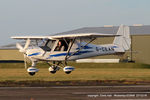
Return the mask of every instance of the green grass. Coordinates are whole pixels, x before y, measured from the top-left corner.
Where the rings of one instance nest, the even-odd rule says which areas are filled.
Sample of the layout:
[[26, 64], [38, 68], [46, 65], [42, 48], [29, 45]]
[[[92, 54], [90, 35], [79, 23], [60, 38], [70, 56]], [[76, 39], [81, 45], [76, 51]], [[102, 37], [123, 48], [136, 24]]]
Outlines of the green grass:
[[9, 81], [17, 81], [15, 82], [22, 81], [33, 81], [37, 80], [44, 81], [66, 81], [79, 80], [83, 81], [90, 80], [118, 80], [139, 81], [150, 81], [150, 65], [143, 64], [129, 63], [111, 64], [98, 64], [92, 63], [78, 64], [71, 62], [68, 64], [71, 65], [75, 67], [76, 69], [72, 73], [68, 75], [64, 73], [62, 69], [55, 74], [50, 74], [48, 71], [48, 65], [44, 64], [41, 63], [37, 65], [40, 71], [34, 76], [29, 76], [26, 70], [25, 68], [24, 70], [24, 64], [22, 63], [1, 63], [0, 66], [0, 82]]

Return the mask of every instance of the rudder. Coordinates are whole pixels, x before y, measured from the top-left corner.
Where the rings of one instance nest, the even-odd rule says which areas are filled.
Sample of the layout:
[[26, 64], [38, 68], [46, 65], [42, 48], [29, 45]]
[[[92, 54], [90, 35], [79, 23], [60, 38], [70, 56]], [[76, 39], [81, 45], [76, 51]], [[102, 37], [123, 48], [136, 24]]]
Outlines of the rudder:
[[113, 44], [118, 46], [122, 52], [123, 52], [130, 49], [131, 41], [130, 35], [130, 31], [129, 27], [124, 25], [120, 25], [120, 26], [118, 30], [117, 35], [121, 35], [117, 37], [116, 36], [113, 42]]

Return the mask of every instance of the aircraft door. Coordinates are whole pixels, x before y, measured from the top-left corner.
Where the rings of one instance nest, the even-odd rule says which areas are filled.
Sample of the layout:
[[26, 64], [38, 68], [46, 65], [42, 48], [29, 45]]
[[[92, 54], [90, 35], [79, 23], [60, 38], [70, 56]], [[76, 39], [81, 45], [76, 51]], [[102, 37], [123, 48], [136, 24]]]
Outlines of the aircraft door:
[[67, 40], [68, 41], [63, 40], [59, 40], [57, 43], [56, 47], [55, 47], [54, 51], [67, 51], [68, 50], [69, 42], [71, 41]]

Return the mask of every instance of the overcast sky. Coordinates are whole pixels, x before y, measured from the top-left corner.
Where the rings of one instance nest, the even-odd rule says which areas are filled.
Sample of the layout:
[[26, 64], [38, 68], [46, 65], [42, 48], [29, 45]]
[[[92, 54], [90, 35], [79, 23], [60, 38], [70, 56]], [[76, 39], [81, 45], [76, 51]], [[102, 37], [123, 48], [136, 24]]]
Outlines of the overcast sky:
[[21, 35], [49, 35], [53, 33], [57, 33], [71, 30], [84, 27], [100, 27], [104, 25], [117, 25], [124, 24], [128, 25], [137, 24], [141, 24], [150, 25], [150, 0], [0, 0], [0, 45], [10, 44], [15, 42], [15, 40], [10, 39], [10, 36]]

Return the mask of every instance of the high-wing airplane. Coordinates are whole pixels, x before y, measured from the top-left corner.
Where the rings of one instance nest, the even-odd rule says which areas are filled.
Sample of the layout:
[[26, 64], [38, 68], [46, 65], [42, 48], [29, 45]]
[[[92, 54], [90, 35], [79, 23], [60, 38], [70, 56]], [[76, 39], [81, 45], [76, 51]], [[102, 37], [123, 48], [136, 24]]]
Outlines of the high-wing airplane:
[[[28, 68], [27, 68], [27, 72], [31, 75], [35, 75], [35, 73], [39, 71], [36, 67], [37, 62], [40, 61], [46, 61], [49, 66], [49, 71], [52, 73], [56, 73], [60, 68], [64, 68], [63, 69], [66, 74], [70, 74], [75, 68], [73, 66], [69, 66], [67, 65], [67, 61], [74, 61], [78, 59], [81, 59], [96, 56], [105, 55], [116, 54], [125, 53], [125, 51], [130, 49], [130, 45], [131, 43], [129, 27], [124, 25], [121, 25], [118, 30], [117, 34], [113, 34], [93, 33], [79, 33], [60, 35], [62, 34], [57, 35], [45, 36], [18, 36], [10, 37], [14, 39], [19, 39], [26, 40], [26, 43], [24, 47], [21, 44], [17, 43], [16, 46], [19, 50], [19, 51], [23, 53], [25, 58], [27, 57], [32, 63], [32, 66]], [[91, 42], [95, 40], [97, 38], [101, 38], [103, 37], [115, 37], [113, 42], [112, 44], [98, 45], [91, 44]], [[33, 46], [31, 46], [31, 44], [33, 40], [37, 41], [37, 44]], [[38, 44], [38, 41], [43, 41], [43, 44], [41, 45]], [[26, 59], [25, 62], [25, 67], [27, 67], [26, 62]], [[85, 40], [88, 40], [88, 42], [86, 41], [85, 43]]]

